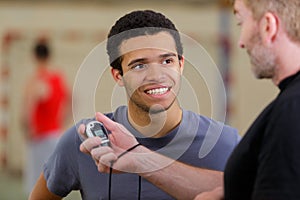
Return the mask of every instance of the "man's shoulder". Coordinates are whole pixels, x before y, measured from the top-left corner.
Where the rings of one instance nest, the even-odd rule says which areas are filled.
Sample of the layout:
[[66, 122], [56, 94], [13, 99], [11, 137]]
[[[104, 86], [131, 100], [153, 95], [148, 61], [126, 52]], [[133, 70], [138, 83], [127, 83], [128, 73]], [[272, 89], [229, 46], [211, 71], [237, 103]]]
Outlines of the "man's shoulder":
[[[220, 120], [216, 120], [210, 117], [203, 115], [190, 111], [185, 111], [186, 115], [190, 116], [188, 117], [189, 119], [196, 118], [199, 122], [199, 129], [206, 130], [212, 134], [215, 133], [223, 133], [227, 135], [230, 135], [238, 140], [240, 139], [240, 137], [237, 129], [231, 126], [226, 124]], [[191, 117], [192, 116], [194, 117]], [[225, 122], [225, 119], [224, 120]]]
[[196, 113], [192, 111], [184, 111], [188, 114], [186, 115], [192, 115], [196, 116], [199, 120], [199, 122], [204, 124], [209, 125], [224, 127], [224, 128], [229, 129], [235, 130], [237, 129], [229, 125], [224, 122], [221, 121], [225, 121], [225, 117], [223, 120], [217, 120], [207, 116]]

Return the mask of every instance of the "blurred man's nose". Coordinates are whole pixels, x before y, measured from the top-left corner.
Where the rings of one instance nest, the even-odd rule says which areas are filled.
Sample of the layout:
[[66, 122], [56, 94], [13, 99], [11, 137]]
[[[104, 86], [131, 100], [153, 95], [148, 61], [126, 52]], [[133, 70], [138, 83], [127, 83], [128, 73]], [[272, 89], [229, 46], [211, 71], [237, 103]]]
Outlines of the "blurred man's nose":
[[241, 48], [245, 48], [245, 44], [243, 43], [241, 39], [239, 41], [239, 47]]

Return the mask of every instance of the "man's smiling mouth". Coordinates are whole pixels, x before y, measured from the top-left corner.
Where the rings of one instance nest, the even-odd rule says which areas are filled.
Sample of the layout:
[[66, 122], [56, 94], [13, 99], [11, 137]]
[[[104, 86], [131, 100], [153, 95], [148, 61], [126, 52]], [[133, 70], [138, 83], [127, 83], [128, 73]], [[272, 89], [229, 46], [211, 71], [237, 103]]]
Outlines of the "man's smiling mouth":
[[164, 94], [168, 92], [170, 88], [166, 87], [162, 87], [164, 88], [158, 88], [147, 90], [145, 90], [146, 93], [152, 95], [160, 95]]

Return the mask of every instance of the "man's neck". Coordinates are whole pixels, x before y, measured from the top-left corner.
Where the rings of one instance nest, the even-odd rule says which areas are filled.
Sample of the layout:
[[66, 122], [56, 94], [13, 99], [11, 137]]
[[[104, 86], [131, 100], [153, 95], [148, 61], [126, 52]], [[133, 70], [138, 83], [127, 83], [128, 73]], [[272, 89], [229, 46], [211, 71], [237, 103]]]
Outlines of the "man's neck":
[[275, 85], [279, 85], [280, 82], [286, 78], [295, 74], [300, 71], [300, 56], [299, 58], [300, 52], [300, 44], [298, 41], [297, 43], [292, 41], [286, 36], [282, 37], [281, 41], [275, 49], [277, 50], [275, 52], [278, 56], [276, 74], [272, 79], [272, 80]]
[[180, 123], [182, 118], [182, 110], [177, 103], [176, 101], [168, 110], [157, 113], [151, 113], [144, 111], [140, 109], [132, 109], [130, 106], [128, 110], [128, 115], [129, 121], [133, 127], [146, 137], [161, 137], [167, 134], [172, 130], [177, 127]]

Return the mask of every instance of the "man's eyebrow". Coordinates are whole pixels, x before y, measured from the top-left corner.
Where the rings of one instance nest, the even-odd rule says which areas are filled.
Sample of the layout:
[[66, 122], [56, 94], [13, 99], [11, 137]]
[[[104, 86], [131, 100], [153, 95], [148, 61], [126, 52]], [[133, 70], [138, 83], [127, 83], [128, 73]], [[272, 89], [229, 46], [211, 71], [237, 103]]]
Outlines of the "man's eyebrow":
[[177, 54], [175, 53], [165, 53], [167, 54], [163, 54], [158, 57], [163, 58], [175, 56], [176, 58]]
[[130, 63], [129, 62], [127, 66], [130, 66], [134, 64], [134, 63], [143, 62], [148, 59], [144, 58], [139, 58], [137, 59], [132, 60]]
[[[130, 62], [129, 62], [127, 66], [130, 66], [134, 64], [135, 63], [144, 62], [148, 60], [147, 58], [137, 58], [139, 59], [135, 59]], [[175, 53], [166, 53], [164, 54], [159, 55], [159, 58], [173, 57], [171, 56], [175, 57], [178, 55]]]

